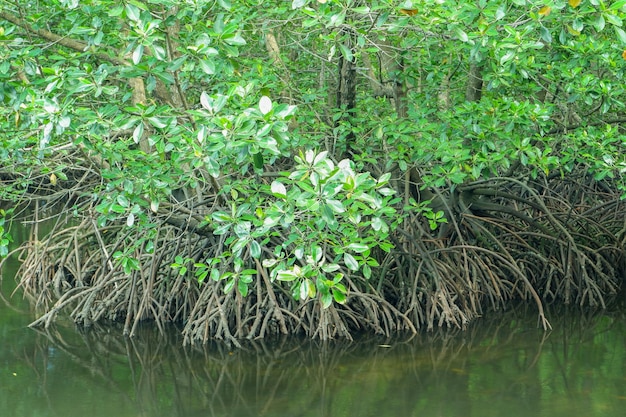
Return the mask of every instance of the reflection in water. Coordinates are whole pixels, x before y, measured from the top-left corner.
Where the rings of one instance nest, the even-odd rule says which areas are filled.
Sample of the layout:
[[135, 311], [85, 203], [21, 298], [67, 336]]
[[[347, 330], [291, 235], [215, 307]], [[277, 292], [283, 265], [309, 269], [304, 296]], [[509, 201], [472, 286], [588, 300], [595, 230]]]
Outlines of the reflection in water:
[[[243, 349], [233, 350], [217, 342], [202, 349], [182, 348], [179, 332], [173, 331], [164, 337], [146, 326], [133, 340], [121, 337], [122, 329], [110, 327], [78, 331], [70, 325], [39, 334], [25, 327], [34, 317], [18, 296], [7, 300], [14, 287], [13, 279], [1, 280], [0, 302], [0, 416], [103, 417], [288, 416], [293, 417], [390, 416], [448, 417], [535, 416], [558, 417], [623, 417], [626, 406], [626, 310], [585, 315], [572, 311], [548, 312], [554, 329], [549, 335], [536, 328], [536, 311], [511, 313], [497, 321], [480, 320], [466, 331], [445, 331], [419, 335], [409, 340], [388, 340], [365, 338], [354, 343], [338, 342], [325, 344], [291, 338], [247, 343]], [[15, 264], [8, 261], [2, 272], [9, 278], [15, 273]]]
[[409, 341], [391, 341], [368, 338], [350, 344], [341, 342], [325, 344], [293, 339], [249, 342], [242, 350], [230, 350], [224, 345], [214, 344], [201, 349], [182, 348], [176, 331], [164, 337], [146, 327], [133, 340], [120, 337], [120, 329], [93, 329], [83, 332], [62, 328], [46, 333], [13, 330], [21, 339], [11, 339], [0, 348], [1, 391], [0, 406], [3, 415], [26, 416], [208, 416], [485, 416], [622, 416], [626, 400], [625, 326], [623, 313], [582, 316], [566, 312], [552, 313], [553, 334], [546, 334], [536, 329], [534, 312], [529, 312], [529, 320], [511, 315], [497, 323], [480, 322], [464, 332], [440, 332], [418, 336]]

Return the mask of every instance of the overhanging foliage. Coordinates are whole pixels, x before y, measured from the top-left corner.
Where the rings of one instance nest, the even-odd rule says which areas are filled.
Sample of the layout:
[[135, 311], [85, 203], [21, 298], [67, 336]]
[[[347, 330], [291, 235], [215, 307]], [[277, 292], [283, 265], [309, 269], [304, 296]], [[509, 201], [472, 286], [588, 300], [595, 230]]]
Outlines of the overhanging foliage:
[[[16, 204], [38, 201], [70, 218], [74, 226], [29, 244], [21, 284], [45, 311], [38, 323], [50, 324], [57, 312], [67, 309], [75, 320], [86, 324], [104, 318], [123, 320], [130, 335], [141, 319], [184, 321], [187, 342], [262, 336], [277, 332], [302, 332], [325, 339], [365, 328], [381, 333], [446, 325], [463, 327], [469, 320], [518, 298], [534, 300], [546, 328], [543, 303], [558, 299], [596, 307], [618, 288], [623, 259], [624, 134], [621, 127], [625, 98], [626, 32], [622, 30], [625, 2], [580, 1], [374, 2], [326, 0], [261, 1], [70, 1], [32, 5], [6, 4], [0, 12], [0, 87], [1, 199]], [[0, 224], [0, 249], [9, 247], [6, 224]]]

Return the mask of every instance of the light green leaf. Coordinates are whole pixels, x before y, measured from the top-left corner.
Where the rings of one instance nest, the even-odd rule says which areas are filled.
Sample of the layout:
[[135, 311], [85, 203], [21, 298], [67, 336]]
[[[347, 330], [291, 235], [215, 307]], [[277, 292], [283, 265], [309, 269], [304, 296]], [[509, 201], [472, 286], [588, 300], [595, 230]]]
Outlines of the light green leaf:
[[333, 199], [329, 199], [325, 201], [334, 213], [344, 213], [345, 209], [343, 205], [340, 201]]
[[271, 187], [272, 194], [277, 197], [285, 199], [287, 195], [287, 191], [285, 186], [280, 182], [276, 180], [272, 182]]
[[127, 197], [121, 194], [117, 196], [117, 201], [119, 205], [125, 208], [128, 208], [130, 204], [130, 203]]
[[225, 37], [224, 40], [225, 43], [232, 46], [242, 46], [246, 45], [246, 42], [244, 38], [238, 33], [230, 37]]
[[127, 3], [125, 8], [126, 10], [126, 14], [129, 19], [133, 21], [138, 21], [140, 17], [140, 11], [138, 7], [132, 4], [128, 3]]
[[351, 250], [357, 253], [362, 253], [370, 249], [371, 248], [367, 245], [360, 243], [350, 243], [347, 247], [347, 249]]
[[339, 44], [339, 47], [341, 52], [343, 56], [346, 61], [352, 62], [354, 58], [353, 54], [350, 48], [348, 48], [345, 44], [341, 43], [343, 44]]
[[332, 290], [332, 294], [335, 301], [336, 302], [340, 304], [344, 304], [346, 302], [347, 298], [345, 294], [340, 291], [334, 290]]
[[144, 50], [144, 46], [140, 44], [135, 49], [132, 55], [132, 59], [134, 64], [136, 65], [140, 62], [143, 55]]
[[143, 135], [144, 131], [144, 125], [141, 121], [135, 128], [133, 131], [133, 141], [137, 144], [139, 143]]
[[224, 8], [224, 9], [229, 10], [232, 8], [232, 4], [231, 4], [230, 0], [217, 0], [219, 5]]
[[321, 301], [323, 309], [325, 309], [329, 307], [332, 303], [333, 298], [332, 297], [330, 293], [325, 293], [321, 295]]
[[616, 26], [614, 28], [616, 33], [622, 44], [626, 44], [626, 32], [622, 29]]
[[208, 75], [212, 75], [215, 74], [216, 69], [215, 64], [213, 60], [204, 59], [200, 59], [199, 61], [200, 67], [203, 72]]
[[253, 258], [258, 259], [260, 258], [261, 252], [261, 247], [259, 243], [255, 240], [251, 240], [250, 243], [250, 254]]
[[248, 293], [248, 288], [249, 290], [248, 284], [241, 280], [239, 280], [237, 284], [238, 289], [240, 293], [243, 297], [246, 297]]
[[605, 19], [610, 23], [615, 26], [621, 27], [622, 25], [622, 20], [618, 16], [611, 14], [608, 13], [604, 15]]
[[265, 115], [271, 111], [272, 109], [272, 102], [270, 98], [266, 96], [262, 96], [259, 102], [259, 108], [262, 114]]
[[279, 271], [276, 278], [277, 280], [282, 281], [288, 282], [293, 281], [298, 278], [298, 276], [294, 271], [288, 270], [282, 270], [284, 271]]
[[233, 277], [229, 280], [228, 280], [223, 289], [224, 293], [227, 294], [231, 291], [233, 290], [235, 283], [235, 278]]
[[456, 27], [455, 32], [459, 40], [460, 40], [463, 42], [468, 42], [469, 40], [467, 33], [460, 28]]
[[359, 269], [359, 265], [355, 258], [350, 254], [348, 253], [344, 253], [344, 262], [347, 267], [351, 270], [356, 271]]

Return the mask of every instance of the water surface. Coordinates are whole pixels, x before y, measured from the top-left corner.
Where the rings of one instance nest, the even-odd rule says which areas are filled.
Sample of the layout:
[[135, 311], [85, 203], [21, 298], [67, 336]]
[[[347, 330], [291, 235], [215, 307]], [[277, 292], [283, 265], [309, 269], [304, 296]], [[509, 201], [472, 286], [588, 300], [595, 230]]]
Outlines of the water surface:
[[[446, 417], [535, 416], [558, 417], [623, 417], [626, 413], [626, 324], [624, 309], [583, 315], [574, 310], [550, 311], [553, 332], [546, 333], [537, 328], [535, 311], [509, 313], [497, 320], [481, 319], [466, 331], [439, 332], [394, 340], [364, 337], [354, 343], [338, 342], [323, 344], [293, 338], [252, 342], [235, 351], [217, 342], [201, 349], [184, 348], [175, 331], [163, 337], [147, 325], [133, 340], [121, 337], [121, 329], [109, 327], [80, 331], [68, 323], [45, 334], [26, 328], [34, 316], [18, 294], [6, 302], [0, 300], [0, 416], [119, 417], [273, 416]], [[3, 271], [3, 294], [6, 299], [14, 286], [14, 262]]]

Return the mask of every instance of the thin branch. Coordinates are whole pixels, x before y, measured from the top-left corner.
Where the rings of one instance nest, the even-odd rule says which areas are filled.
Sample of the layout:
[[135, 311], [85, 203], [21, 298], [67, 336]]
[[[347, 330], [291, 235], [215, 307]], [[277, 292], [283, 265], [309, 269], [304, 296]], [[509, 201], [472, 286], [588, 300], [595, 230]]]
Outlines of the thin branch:
[[[47, 40], [77, 51], [82, 52], [87, 52], [91, 47], [90, 45], [65, 36], [61, 36], [47, 30], [35, 28], [25, 20], [3, 9], [0, 13], [0, 18], [16, 25], [35, 35]], [[94, 50], [91, 54], [102, 60], [118, 65], [129, 66], [129, 62], [121, 58], [103, 51]]]

